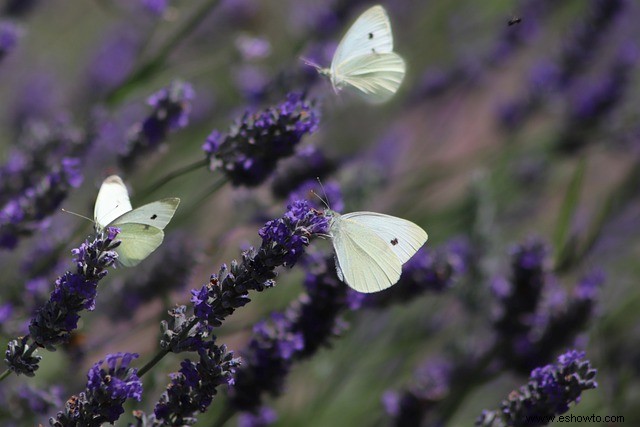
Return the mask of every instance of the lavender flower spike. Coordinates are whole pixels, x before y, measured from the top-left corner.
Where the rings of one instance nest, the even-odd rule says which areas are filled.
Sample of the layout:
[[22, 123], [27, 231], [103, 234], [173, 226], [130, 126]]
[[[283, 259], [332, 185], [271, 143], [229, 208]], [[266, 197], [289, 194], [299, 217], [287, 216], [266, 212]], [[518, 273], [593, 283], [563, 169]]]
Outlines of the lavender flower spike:
[[195, 421], [196, 412], [206, 410], [216, 392], [216, 386], [224, 383], [231, 384], [231, 380], [239, 363], [223, 346], [217, 348], [212, 340], [207, 340], [213, 327], [221, 325], [227, 316], [250, 301], [247, 294], [251, 290], [260, 291], [275, 285], [275, 268], [281, 266], [292, 267], [303, 254], [305, 247], [315, 235], [328, 233], [329, 219], [320, 212], [312, 208], [306, 200], [293, 202], [283, 217], [268, 222], [259, 232], [263, 241], [259, 249], [251, 248], [244, 252], [241, 263], [233, 261], [230, 267], [223, 265], [217, 275], [212, 275], [210, 283], [191, 291], [194, 315], [186, 317], [186, 307], [180, 306], [170, 311], [171, 319], [162, 323], [161, 347], [167, 352], [197, 351], [201, 359], [197, 364], [187, 359], [183, 362], [181, 371], [173, 375], [173, 380], [156, 406], [154, 417], [138, 413], [138, 425], [145, 425], [158, 419], [173, 425], [181, 425]]
[[6, 21], [2, 21], [0, 24], [0, 61], [15, 48], [17, 44], [20, 37], [22, 36], [23, 30], [21, 27], [11, 22]]
[[319, 122], [319, 114], [313, 103], [306, 100], [304, 95], [297, 93], [289, 93], [285, 101], [276, 107], [272, 107], [256, 114], [246, 113], [225, 135], [215, 130], [211, 133], [202, 147], [210, 163], [211, 170], [220, 169], [231, 181], [235, 185], [256, 186], [263, 182], [274, 170], [279, 160], [292, 154], [304, 135], [312, 133], [316, 130]]
[[164, 88], [153, 94], [147, 100], [147, 104], [153, 109], [148, 117], [141, 123], [135, 125], [132, 130], [124, 153], [120, 156], [120, 160], [125, 168], [131, 167], [134, 161], [142, 155], [158, 147], [158, 145], [165, 141], [169, 133], [186, 127], [189, 122], [189, 114], [191, 110], [191, 103], [195, 97], [195, 92], [191, 84], [177, 80], [172, 82], [168, 87]]
[[155, 419], [163, 421], [163, 425], [191, 425], [195, 420], [194, 413], [203, 412], [207, 409], [217, 392], [217, 387], [223, 384], [232, 385], [235, 370], [240, 363], [239, 359], [233, 357], [233, 352], [227, 352], [226, 346], [217, 346], [211, 341], [197, 352], [200, 358], [197, 363], [186, 359], [181, 364], [181, 369], [177, 374], [173, 374], [171, 383], [161, 397], [154, 410]]
[[72, 252], [75, 257], [76, 268], [75, 272], [68, 271], [56, 281], [55, 288], [47, 302], [43, 307], [39, 309], [29, 326], [31, 338], [38, 346], [53, 349], [55, 345], [66, 342], [70, 332], [74, 330], [80, 317], [79, 312], [83, 310], [93, 310], [95, 306], [95, 297], [97, 293], [97, 283], [107, 275], [106, 268], [112, 266], [117, 258], [117, 253], [113, 250], [120, 244], [115, 239], [118, 232], [117, 228], [108, 228], [105, 235], [98, 236], [92, 243], [86, 242]]
[[283, 217], [266, 223], [258, 232], [264, 241], [258, 250], [252, 249], [245, 252], [241, 263], [232, 262], [230, 269], [223, 265], [218, 275], [213, 275], [210, 282], [199, 290], [192, 290], [195, 315], [205, 324], [218, 327], [227, 316], [250, 301], [247, 296], [249, 290], [261, 291], [274, 285], [275, 274], [274, 269], [279, 266], [293, 267], [314, 235], [327, 234], [329, 221], [322, 213], [311, 208], [307, 201], [297, 201], [288, 206], [288, 210]]
[[34, 187], [28, 188], [21, 194], [7, 202], [0, 210], [0, 248], [12, 249], [16, 247], [20, 237], [29, 236], [43, 226], [43, 220], [53, 213], [65, 198], [72, 187], [78, 187], [83, 179], [79, 171], [80, 161], [75, 158], [63, 158], [60, 166], [56, 167], [52, 172], [42, 178]]
[[492, 411], [484, 411], [474, 425], [481, 427], [517, 426], [539, 426], [546, 425], [552, 416], [562, 414], [569, 410], [569, 406], [572, 402], [579, 403], [582, 391], [596, 388], [597, 384], [594, 380], [597, 371], [592, 368], [589, 361], [584, 359], [584, 353], [572, 349], [558, 357], [557, 363], [534, 369], [531, 373], [529, 383], [510, 393], [508, 398], [502, 402], [500, 410]]
[[118, 353], [108, 355], [105, 359], [98, 362], [90, 369], [87, 375], [88, 379], [86, 390], [71, 398], [66, 402], [64, 411], [59, 411], [55, 419], [50, 419], [51, 427], [84, 426], [88, 427], [99, 426], [107, 422], [114, 423], [124, 411], [123, 405], [127, 399], [141, 400], [143, 388], [142, 383], [137, 374], [137, 369], [128, 367], [132, 360], [139, 356], [134, 353]]

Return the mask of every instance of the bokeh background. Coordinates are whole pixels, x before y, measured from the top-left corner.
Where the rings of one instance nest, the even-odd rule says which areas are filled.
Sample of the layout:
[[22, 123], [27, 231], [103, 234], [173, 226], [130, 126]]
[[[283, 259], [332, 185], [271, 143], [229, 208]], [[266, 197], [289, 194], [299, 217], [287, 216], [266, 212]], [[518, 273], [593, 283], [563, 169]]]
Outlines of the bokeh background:
[[[188, 304], [191, 289], [201, 287], [220, 266], [240, 257], [242, 249], [260, 244], [259, 228], [285, 212], [290, 191], [321, 176], [334, 210], [371, 210], [410, 219], [425, 228], [430, 236], [421, 256], [423, 271], [401, 290], [342, 308], [337, 332], [316, 353], [292, 364], [278, 395], [265, 397], [261, 421], [233, 414], [224, 425], [337, 426], [402, 425], [472, 425], [484, 409], [496, 410], [511, 391], [527, 383], [529, 370], [550, 363], [568, 349], [583, 350], [597, 372], [597, 389], [585, 391], [571, 415], [624, 415], [624, 426], [640, 422], [639, 394], [640, 240], [638, 72], [640, 4], [630, 0], [446, 0], [383, 2], [392, 23], [396, 50], [407, 62], [407, 75], [397, 95], [385, 105], [370, 105], [346, 90], [336, 95], [328, 82], [300, 60], [302, 56], [328, 66], [337, 43], [355, 18], [374, 3], [353, 0], [293, 1], [221, 0], [6, 0], [0, 10], [0, 152], [4, 206], [70, 157], [78, 159], [75, 177], [49, 207], [25, 223], [19, 237], [0, 251], [0, 312], [3, 343], [26, 333], [29, 320], [50, 294], [57, 276], [73, 266], [70, 251], [92, 234], [92, 223], [59, 211], [59, 207], [91, 217], [100, 182], [111, 173], [119, 173], [130, 187], [134, 207], [164, 197], [177, 196], [183, 200], [160, 249], [135, 269], [113, 268], [99, 286], [95, 311], [84, 312], [71, 342], [56, 352], [38, 351], [44, 357], [36, 377], [11, 376], [0, 383], [2, 425], [47, 424], [70, 396], [85, 389], [87, 369], [110, 352], [138, 352], [140, 367], [158, 351], [159, 323], [176, 304]], [[303, 93], [320, 115], [317, 131], [304, 136], [293, 153], [257, 186], [231, 185], [220, 170], [211, 170], [201, 147], [213, 129], [225, 133], [243, 113], [281, 104], [289, 92]], [[301, 299], [309, 268], [280, 269], [276, 287], [250, 295], [252, 302], [235, 312], [214, 334], [241, 358], [254, 337], [253, 325]], [[132, 409], [150, 412], [185, 355], [167, 355], [144, 379], [143, 401], [129, 403], [117, 426], [133, 422]], [[198, 414], [196, 426], [218, 425], [230, 403], [223, 386], [206, 413]], [[539, 291], [525, 297], [534, 307], [513, 306], [520, 274], [536, 276]], [[316, 238], [307, 252], [330, 253], [330, 242]], [[170, 87], [164, 110], [149, 96]], [[507, 324], [526, 325], [517, 341]], [[156, 119], [156, 134], [144, 126], [150, 116]], [[132, 149], [132, 140], [148, 144], [140, 153]], [[413, 418], [402, 418], [402, 408], [412, 407]], [[303, 161], [320, 159], [316, 170]]]

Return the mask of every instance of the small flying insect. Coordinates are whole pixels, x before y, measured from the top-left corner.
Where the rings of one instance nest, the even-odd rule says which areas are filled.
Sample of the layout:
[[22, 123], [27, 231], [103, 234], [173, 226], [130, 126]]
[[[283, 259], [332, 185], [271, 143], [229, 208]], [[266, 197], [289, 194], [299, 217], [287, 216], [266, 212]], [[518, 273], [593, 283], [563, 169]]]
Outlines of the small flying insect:
[[518, 17], [512, 17], [508, 22], [508, 26], [512, 26], [518, 24], [522, 22], [522, 18]]

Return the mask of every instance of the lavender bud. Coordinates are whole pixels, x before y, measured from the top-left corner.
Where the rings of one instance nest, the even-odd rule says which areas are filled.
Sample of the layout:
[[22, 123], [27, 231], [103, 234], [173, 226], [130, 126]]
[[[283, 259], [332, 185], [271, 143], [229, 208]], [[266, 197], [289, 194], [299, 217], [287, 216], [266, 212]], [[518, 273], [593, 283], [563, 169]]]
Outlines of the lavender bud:
[[141, 400], [143, 388], [142, 383], [137, 374], [137, 369], [128, 367], [132, 360], [139, 356], [134, 353], [117, 353], [108, 355], [105, 359], [98, 362], [90, 369], [87, 375], [88, 379], [86, 390], [76, 396], [72, 396], [66, 403], [64, 411], [58, 412], [56, 418], [50, 418], [51, 427], [82, 426], [99, 426], [107, 422], [112, 423], [116, 421], [124, 411], [123, 406], [127, 399]]
[[114, 241], [118, 230], [113, 228], [108, 228], [105, 235], [98, 236], [94, 241], [83, 243], [79, 248], [72, 250], [76, 267], [75, 272], [68, 271], [56, 280], [55, 288], [46, 304], [39, 309], [29, 326], [31, 337], [38, 346], [54, 350], [56, 344], [64, 343], [70, 334], [76, 327], [82, 310], [93, 310], [95, 306], [95, 297], [97, 293], [97, 284], [107, 273], [106, 269], [114, 264], [117, 258], [117, 253], [113, 250], [119, 245], [119, 241]]
[[546, 425], [545, 418], [562, 414], [568, 411], [571, 403], [578, 403], [583, 391], [596, 388], [597, 384], [594, 380], [597, 371], [591, 367], [590, 362], [584, 359], [584, 353], [572, 349], [558, 357], [557, 363], [534, 369], [531, 373], [529, 383], [510, 393], [508, 398], [502, 402], [500, 411], [484, 411], [474, 425], [484, 427], [493, 427], [501, 425], [512, 426], [537, 426]]
[[170, 4], [168, 0], [141, 0], [142, 7], [153, 15], [158, 16], [162, 16]]
[[426, 292], [441, 292], [447, 289], [465, 272], [470, 259], [471, 250], [468, 241], [454, 240], [436, 250], [423, 247], [403, 266], [401, 277], [397, 284], [381, 292], [365, 295], [361, 303], [366, 307], [384, 307], [396, 303], [400, 303], [412, 300], [422, 295]]
[[341, 314], [349, 309], [351, 290], [338, 280], [335, 270], [333, 257], [315, 256], [305, 260], [307, 294], [302, 296], [288, 307], [285, 312], [272, 314], [269, 322], [260, 322], [254, 328], [254, 335], [248, 347], [243, 353], [243, 365], [236, 374], [236, 384], [230, 391], [231, 402], [235, 408], [255, 414], [261, 409], [265, 393], [275, 396], [280, 394], [287, 376], [294, 363], [312, 356], [321, 348], [328, 345], [334, 337], [339, 336], [346, 327]]
[[225, 135], [215, 130], [211, 133], [202, 147], [209, 161], [211, 170], [220, 169], [231, 181], [235, 185], [256, 186], [263, 182], [274, 170], [279, 160], [292, 154], [304, 135], [312, 133], [318, 128], [319, 114], [314, 104], [306, 100], [304, 95], [297, 93], [289, 93], [285, 102], [255, 114], [246, 113]]
[[17, 45], [19, 39], [23, 33], [23, 29], [19, 26], [11, 22], [7, 21], [0, 21], [0, 60], [1, 60], [12, 51], [14, 50]]
[[235, 371], [240, 363], [239, 359], [234, 358], [232, 352], [227, 352], [226, 346], [217, 346], [210, 342], [208, 348], [198, 349], [199, 361], [195, 363], [186, 358], [182, 363], [180, 371], [172, 376], [172, 380], [166, 391], [162, 395], [154, 410], [155, 418], [167, 425], [190, 425], [195, 423], [195, 413], [206, 411], [217, 391], [218, 386], [225, 384], [232, 385]]
[[21, 195], [7, 202], [0, 211], [0, 248], [12, 249], [16, 247], [20, 238], [31, 235], [45, 225], [44, 220], [55, 211], [66, 197], [71, 187], [79, 187], [82, 180], [79, 160], [74, 158], [63, 158], [60, 166], [46, 176], [34, 187], [29, 188]]
[[189, 121], [189, 114], [191, 110], [191, 104], [195, 96], [194, 88], [188, 83], [177, 80], [172, 82], [168, 87], [164, 88], [153, 94], [147, 99], [147, 103], [153, 110], [146, 119], [132, 128], [124, 153], [120, 155], [120, 161], [125, 168], [130, 168], [140, 156], [156, 148], [165, 141], [169, 133], [186, 127]]
[[32, 356], [32, 349], [33, 345], [28, 345], [28, 335], [19, 339], [13, 340], [8, 343], [8, 347], [5, 353], [5, 361], [7, 364], [9, 369], [19, 375], [23, 374], [30, 377], [34, 376], [36, 371], [39, 367], [40, 356]]
[[254, 413], [250, 413], [246, 412], [241, 414], [239, 417], [238, 422], [238, 427], [265, 427], [271, 425], [277, 421], [277, 415], [275, 411], [271, 408], [267, 407], [261, 407]]

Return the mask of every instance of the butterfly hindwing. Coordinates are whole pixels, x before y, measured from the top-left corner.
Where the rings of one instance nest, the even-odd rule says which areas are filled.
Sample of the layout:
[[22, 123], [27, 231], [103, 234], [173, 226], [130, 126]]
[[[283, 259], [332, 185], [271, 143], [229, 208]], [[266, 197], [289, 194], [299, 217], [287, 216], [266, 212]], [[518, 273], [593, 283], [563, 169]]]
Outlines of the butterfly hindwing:
[[118, 262], [126, 267], [132, 267], [138, 264], [147, 257], [160, 246], [164, 237], [164, 233], [161, 229], [145, 224], [128, 223], [117, 226], [121, 230], [116, 239], [121, 241], [121, 245], [116, 248], [118, 255]]
[[357, 93], [371, 103], [379, 103], [387, 101], [396, 93], [404, 78], [406, 66], [404, 60], [398, 55], [394, 53], [386, 53], [382, 54], [373, 54], [356, 57], [340, 65], [335, 72], [335, 81], [339, 84], [357, 89]]

